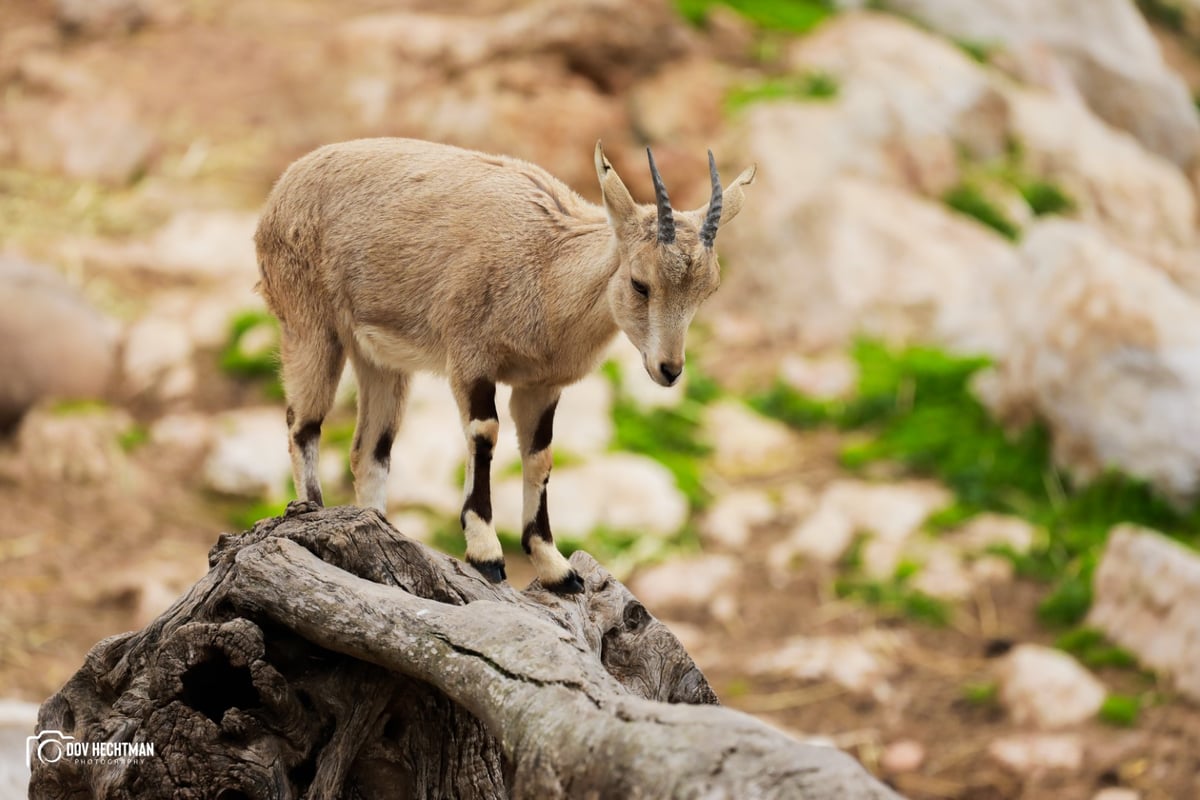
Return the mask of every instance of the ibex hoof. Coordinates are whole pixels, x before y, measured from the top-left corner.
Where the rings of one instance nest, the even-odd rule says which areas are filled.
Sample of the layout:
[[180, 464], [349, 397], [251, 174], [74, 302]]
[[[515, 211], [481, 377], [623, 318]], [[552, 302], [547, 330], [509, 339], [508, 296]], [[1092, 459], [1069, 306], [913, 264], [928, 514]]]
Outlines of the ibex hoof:
[[499, 583], [506, 580], [506, 574], [505, 565], [503, 560], [497, 560], [478, 562], [468, 559], [468, 562], [484, 576], [490, 583]]
[[583, 581], [579, 574], [572, 568], [562, 580], [554, 583], [544, 583], [543, 585], [547, 590], [556, 594], [564, 595], [579, 594], [585, 592], [585, 586]]

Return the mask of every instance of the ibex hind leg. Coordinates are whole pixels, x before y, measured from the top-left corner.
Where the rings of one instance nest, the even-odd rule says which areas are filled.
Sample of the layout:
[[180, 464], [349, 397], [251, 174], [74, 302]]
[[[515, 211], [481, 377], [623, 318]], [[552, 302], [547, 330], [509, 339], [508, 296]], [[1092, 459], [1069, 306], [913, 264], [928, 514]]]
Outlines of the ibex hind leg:
[[287, 420], [295, 489], [298, 499], [324, 504], [318, 473], [319, 443], [322, 424], [333, 404], [336, 390], [345, 362], [344, 350], [334, 331], [299, 332], [285, 325], [281, 341], [282, 378], [287, 405]]
[[495, 383], [485, 378], [466, 378], [454, 375], [451, 380], [451, 387], [460, 412], [467, 448], [463, 506], [460, 519], [466, 541], [466, 560], [491, 582], [496, 583], [506, 579], [503, 551], [495, 530], [492, 512], [490, 472], [493, 454], [498, 438], [499, 425], [495, 399]]
[[386, 489], [392, 448], [407, 396], [409, 377], [408, 373], [382, 368], [358, 354], [352, 354], [351, 359], [358, 385], [358, 416], [351, 456], [351, 466], [354, 477], [357, 505], [386, 512], [387, 493]]

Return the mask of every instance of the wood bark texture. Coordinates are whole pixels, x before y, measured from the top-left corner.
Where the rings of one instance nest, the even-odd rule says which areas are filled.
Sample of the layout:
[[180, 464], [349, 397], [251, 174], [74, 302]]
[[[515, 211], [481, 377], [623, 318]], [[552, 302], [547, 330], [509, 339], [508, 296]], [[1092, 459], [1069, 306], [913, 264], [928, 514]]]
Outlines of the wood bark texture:
[[466, 565], [403, 536], [372, 510], [293, 503], [284, 517], [262, 521], [246, 534], [222, 536], [210, 554], [210, 572], [144, 630], [108, 638], [95, 645], [74, 677], [41, 707], [38, 730], [58, 730], [83, 742], [150, 742], [155, 756], [106, 763], [66, 757], [49, 765], [34, 759], [30, 798], [203, 798], [207, 800], [323, 798], [817, 798], [871, 800], [897, 797], [848, 756], [831, 748], [804, 745], [745, 714], [724, 708], [678, 640], [588, 554], [577, 551], [570, 560], [586, 582], [586, 593], [564, 599], [534, 585], [522, 592], [486, 582]]

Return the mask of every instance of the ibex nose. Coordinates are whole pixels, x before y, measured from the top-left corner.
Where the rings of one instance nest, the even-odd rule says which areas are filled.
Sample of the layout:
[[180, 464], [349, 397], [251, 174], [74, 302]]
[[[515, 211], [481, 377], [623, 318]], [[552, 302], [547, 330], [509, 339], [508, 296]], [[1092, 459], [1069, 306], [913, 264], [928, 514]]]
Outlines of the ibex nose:
[[673, 384], [679, 377], [683, 370], [683, 362], [662, 362], [659, 366], [660, 373], [668, 384]]

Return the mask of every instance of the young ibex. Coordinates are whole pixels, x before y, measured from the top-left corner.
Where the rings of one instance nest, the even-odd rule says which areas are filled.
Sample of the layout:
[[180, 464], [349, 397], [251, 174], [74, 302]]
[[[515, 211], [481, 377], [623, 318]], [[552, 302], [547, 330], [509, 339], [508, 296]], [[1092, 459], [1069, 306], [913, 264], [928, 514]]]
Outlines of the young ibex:
[[587, 202], [541, 168], [519, 160], [411, 139], [370, 139], [325, 146], [295, 162], [274, 187], [256, 233], [262, 295], [282, 323], [282, 366], [295, 486], [299, 498], [322, 502], [317, 466], [319, 434], [348, 355], [358, 380], [358, 421], [350, 458], [358, 505], [384, 510], [390, 454], [412, 372], [423, 369], [448, 375], [469, 447], [462, 520], [468, 561], [494, 583], [505, 578], [503, 555], [492, 521], [489, 466], [499, 430], [494, 395], [498, 381], [512, 385], [511, 407], [523, 461], [524, 523], [522, 542], [544, 587], [563, 594], [582, 591], [581, 580], [552, 542], [546, 500], [553, 416], [561, 390], [590, 373], [619, 328], [641, 352], [648, 375], [663, 387], [676, 383], [683, 369], [685, 334], [699, 304], [717, 288], [721, 276], [713, 246], [718, 229], [737, 215], [756, 168], [746, 169], [723, 193], [710, 152], [712, 196], [705, 208], [675, 212], [648, 149], [658, 208], [637, 205], [597, 143], [594, 158], [603, 196], [603, 208]]

